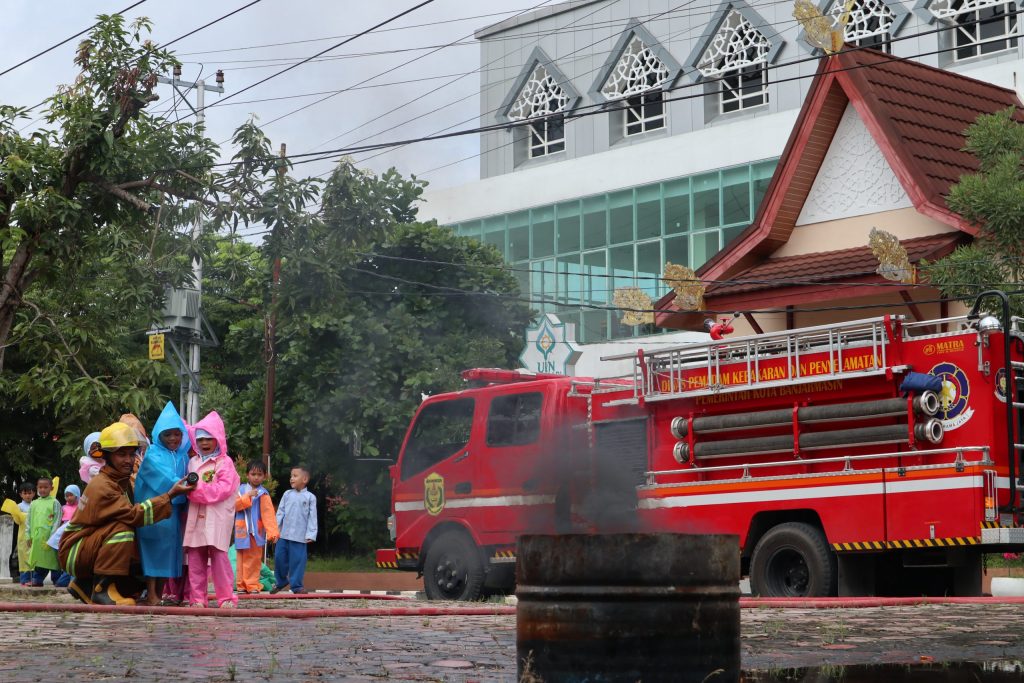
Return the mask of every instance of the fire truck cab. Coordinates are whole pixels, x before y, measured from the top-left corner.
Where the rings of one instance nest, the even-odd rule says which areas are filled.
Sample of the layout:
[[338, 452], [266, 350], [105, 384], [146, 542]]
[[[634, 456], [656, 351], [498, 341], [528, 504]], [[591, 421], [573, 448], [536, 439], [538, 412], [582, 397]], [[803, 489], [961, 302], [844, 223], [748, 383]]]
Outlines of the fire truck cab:
[[489, 369], [466, 371], [467, 390], [427, 398], [417, 411], [391, 473], [393, 506], [388, 523], [396, 547], [377, 551], [377, 566], [421, 572], [428, 598], [470, 600], [514, 585], [515, 538], [524, 533], [594, 533], [633, 530], [736, 534], [753, 593], [765, 596], [980, 594], [983, 554], [1024, 548], [1018, 500], [1024, 342], [1017, 318], [988, 316], [976, 307], [967, 316], [912, 323], [897, 315], [697, 344], [635, 355], [633, 375], [612, 381]]

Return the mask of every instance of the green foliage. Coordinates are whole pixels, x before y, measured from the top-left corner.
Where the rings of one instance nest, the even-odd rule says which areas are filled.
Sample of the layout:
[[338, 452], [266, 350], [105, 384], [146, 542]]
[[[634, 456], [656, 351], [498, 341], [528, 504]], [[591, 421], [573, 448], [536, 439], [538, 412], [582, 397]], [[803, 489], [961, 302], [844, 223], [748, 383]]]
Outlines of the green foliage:
[[[979, 291], [993, 288], [1007, 290], [1019, 288], [1016, 284], [1024, 274], [1024, 127], [1012, 108], [995, 114], [981, 116], [967, 131], [967, 149], [979, 159], [979, 173], [963, 175], [959, 183], [951, 188], [947, 201], [950, 208], [978, 225], [979, 233], [973, 244], [958, 249], [951, 255], [935, 263], [922, 265], [928, 279], [945, 294], [970, 303]], [[1024, 314], [1024, 307], [1017, 304], [1014, 311], [1018, 315]]]

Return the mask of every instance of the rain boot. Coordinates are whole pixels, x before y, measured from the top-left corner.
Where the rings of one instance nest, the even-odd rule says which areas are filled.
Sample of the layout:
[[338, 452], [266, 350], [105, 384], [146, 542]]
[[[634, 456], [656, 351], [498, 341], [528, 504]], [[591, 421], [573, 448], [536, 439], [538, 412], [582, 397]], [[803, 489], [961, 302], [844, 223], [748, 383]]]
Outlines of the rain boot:
[[91, 596], [93, 589], [93, 583], [91, 579], [84, 579], [76, 578], [71, 581], [67, 587], [70, 594], [78, 600], [85, 604], [94, 604]]
[[132, 606], [136, 605], [136, 601], [132, 598], [122, 596], [118, 590], [114, 579], [109, 577], [102, 577], [97, 579], [96, 586], [92, 595], [92, 600], [94, 604], [103, 605], [125, 605]]

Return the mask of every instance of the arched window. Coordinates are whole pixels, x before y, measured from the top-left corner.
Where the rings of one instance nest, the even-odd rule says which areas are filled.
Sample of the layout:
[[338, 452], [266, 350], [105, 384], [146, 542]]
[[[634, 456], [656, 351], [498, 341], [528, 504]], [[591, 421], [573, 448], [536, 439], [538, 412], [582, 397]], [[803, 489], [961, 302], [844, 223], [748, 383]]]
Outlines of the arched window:
[[637, 35], [633, 35], [601, 89], [601, 94], [609, 100], [626, 100], [624, 135], [629, 136], [664, 127], [665, 123], [663, 93], [658, 88], [670, 78], [670, 70]]
[[[873, 47], [887, 52], [891, 51], [891, 36], [892, 26], [895, 19], [895, 13], [881, 0], [854, 0], [847, 23], [844, 28], [844, 42], [861, 47]], [[837, 20], [844, 13], [846, 3], [842, 0], [837, 0], [830, 11], [830, 15]]]
[[732, 10], [725, 18], [716, 34], [712, 38], [696, 67], [705, 77], [719, 79], [719, 113], [728, 113], [762, 105], [768, 103], [767, 80], [767, 68], [768, 56], [772, 46], [769, 40], [759, 31], [738, 11]]
[[957, 61], [972, 58], [1017, 47], [1018, 43], [1019, 29], [1016, 3], [1012, 0], [935, 0], [928, 8], [938, 19], [956, 26], [952, 37], [953, 59]]
[[526, 125], [529, 157], [535, 158], [565, 150], [564, 112], [570, 100], [568, 95], [543, 65], [538, 63], [517, 96], [507, 114], [508, 118], [513, 121], [531, 121]]

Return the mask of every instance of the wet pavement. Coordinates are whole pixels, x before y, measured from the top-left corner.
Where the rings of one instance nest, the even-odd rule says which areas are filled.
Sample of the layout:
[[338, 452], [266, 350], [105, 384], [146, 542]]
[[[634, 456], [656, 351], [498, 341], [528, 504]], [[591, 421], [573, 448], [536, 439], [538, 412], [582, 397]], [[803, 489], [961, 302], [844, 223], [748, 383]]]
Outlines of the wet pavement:
[[[187, 616], [168, 609], [159, 614], [131, 614], [13, 611], [44, 603], [49, 606], [78, 604], [53, 590], [0, 590], [8, 626], [0, 643], [0, 681], [247, 681], [261, 680], [286, 681], [515, 681], [515, 614], [322, 617], [317, 611], [358, 608], [379, 609], [437, 608], [445, 605], [415, 601], [315, 599], [278, 599], [246, 600], [231, 615]], [[742, 610], [742, 662], [749, 681], [894, 680], [892, 670], [919, 675], [898, 680], [1024, 680], [1015, 661], [1024, 660], [1024, 605], [1008, 603], [915, 605], [830, 609], [760, 607]], [[264, 610], [276, 608], [313, 610], [309, 619], [272, 618]], [[858, 665], [899, 664], [896, 668], [864, 670]], [[977, 673], [997, 670], [1005, 673], [994, 679]]]

